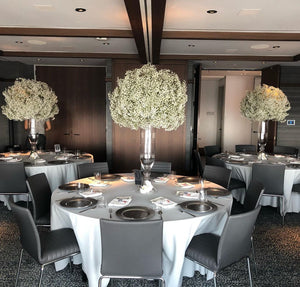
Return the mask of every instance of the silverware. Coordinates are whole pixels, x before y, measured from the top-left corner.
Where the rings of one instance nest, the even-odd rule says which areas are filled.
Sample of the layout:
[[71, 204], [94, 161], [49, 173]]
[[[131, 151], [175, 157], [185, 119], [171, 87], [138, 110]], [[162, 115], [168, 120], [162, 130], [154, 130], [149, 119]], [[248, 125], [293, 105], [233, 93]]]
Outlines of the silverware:
[[78, 212], [80, 213], [93, 209], [94, 209], [98, 206], [96, 204], [95, 206], [89, 207]]
[[196, 217], [196, 215], [189, 212], [185, 210], [180, 209], [181, 212], [184, 213], [191, 215], [192, 217]]
[[113, 212], [112, 208], [109, 208], [109, 216], [111, 220], [112, 218], [112, 212]]

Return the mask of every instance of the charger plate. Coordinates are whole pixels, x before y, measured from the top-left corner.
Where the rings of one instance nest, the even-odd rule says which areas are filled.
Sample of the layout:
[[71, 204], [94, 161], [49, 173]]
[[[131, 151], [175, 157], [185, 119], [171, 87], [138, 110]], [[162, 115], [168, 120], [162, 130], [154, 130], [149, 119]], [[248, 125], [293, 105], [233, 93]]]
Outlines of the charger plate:
[[66, 190], [70, 191], [70, 190], [74, 191], [79, 190], [85, 190], [90, 188], [91, 187], [87, 184], [81, 183], [69, 183], [65, 184], [61, 185], [60, 184], [59, 189]]
[[60, 203], [61, 206], [69, 208], [80, 208], [91, 207], [97, 204], [97, 200], [93, 198], [85, 198], [79, 197], [75, 197], [73, 198], [69, 198], [63, 199]]
[[117, 216], [122, 219], [127, 220], [145, 220], [150, 218], [154, 216], [155, 212], [153, 209], [143, 206], [128, 206], [130, 207], [125, 207], [117, 210], [116, 213]]
[[55, 160], [51, 161], [48, 161], [48, 164], [53, 165], [67, 164], [70, 163], [69, 161], [65, 160]]
[[186, 210], [191, 213], [198, 214], [200, 214], [212, 212], [216, 210], [217, 208], [218, 207], [214, 204], [208, 201], [206, 202], [197, 201], [193, 200], [194, 201], [186, 201], [179, 204], [179, 207], [180, 205], [181, 209]]
[[102, 174], [101, 176], [101, 180], [104, 181], [115, 181], [120, 179], [121, 177], [120, 175], [114, 174]]
[[199, 183], [199, 177], [193, 176], [183, 176], [185, 177], [181, 177], [177, 178], [177, 182], [180, 183], [184, 183], [182, 182], [197, 184]]
[[231, 192], [226, 189], [218, 188], [205, 188], [206, 191], [208, 196], [227, 196], [231, 194]]

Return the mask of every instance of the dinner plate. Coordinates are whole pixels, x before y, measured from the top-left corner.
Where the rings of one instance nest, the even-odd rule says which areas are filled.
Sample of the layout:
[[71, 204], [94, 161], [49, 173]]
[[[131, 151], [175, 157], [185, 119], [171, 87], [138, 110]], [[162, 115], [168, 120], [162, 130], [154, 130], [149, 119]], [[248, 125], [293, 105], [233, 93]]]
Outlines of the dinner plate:
[[79, 197], [75, 197], [73, 198], [69, 198], [63, 199], [60, 203], [61, 206], [69, 208], [80, 208], [91, 207], [97, 204], [97, 200], [93, 198], [85, 198]]
[[48, 164], [55, 165], [66, 164], [71, 163], [69, 161], [65, 160], [51, 160], [53, 161], [48, 161]]
[[115, 181], [120, 179], [121, 177], [120, 175], [114, 174], [102, 174], [101, 176], [101, 180], [104, 181]]
[[205, 188], [205, 189], [207, 193], [207, 195], [214, 196], [227, 196], [231, 194], [227, 189], [217, 188]]
[[177, 178], [177, 182], [181, 183], [185, 182], [189, 183], [198, 184], [199, 182], [199, 177], [193, 176], [183, 176], [185, 177], [181, 177]]
[[60, 184], [59, 189], [66, 190], [70, 191], [70, 190], [74, 191], [79, 190], [85, 190], [90, 188], [91, 187], [87, 184], [83, 183], [69, 183], [65, 184], [61, 185]]
[[215, 211], [217, 208], [217, 206], [209, 201], [207, 202], [195, 201], [195, 200], [193, 201], [186, 201], [179, 204], [179, 205], [183, 210], [187, 210], [188, 212], [192, 212], [196, 214], [199, 214], [211, 212]]
[[129, 206], [131, 207], [126, 207], [119, 209], [116, 211], [116, 215], [120, 218], [126, 220], [145, 220], [150, 218], [154, 216], [155, 212], [154, 210], [147, 207], [141, 206]]

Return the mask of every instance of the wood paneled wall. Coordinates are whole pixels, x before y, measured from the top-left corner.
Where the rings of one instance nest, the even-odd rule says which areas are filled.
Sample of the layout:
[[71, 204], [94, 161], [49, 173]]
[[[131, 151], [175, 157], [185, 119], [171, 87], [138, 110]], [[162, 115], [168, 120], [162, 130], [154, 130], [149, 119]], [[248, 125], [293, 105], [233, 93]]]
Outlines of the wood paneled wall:
[[[139, 154], [140, 148], [140, 132], [121, 127], [113, 123], [112, 132], [113, 136], [112, 143], [112, 156], [113, 170], [117, 172], [129, 172], [133, 169], [140, 168]], [[177, 171], [177, 173], [184, 173], [185, 169], [185, 155], [186, 133], [185, 123], [175, 131], [168, 132], [161, 129], [156, 130], [156, 160], [161, 161], [170, 161], [172, 164], [172, 169]], [[127, 70], [130, 70], [142, 66], [137, 62], [122, 60], [114, 60], [112, 68], [112, 87], [115, 89], [117, 78], [123, 78]], [[177, 73], [181, 80], [185, 80], [187, 83], [187, 62], [183, 61], [176, 62], [161, 62], [157, 69], [169, 69]]]

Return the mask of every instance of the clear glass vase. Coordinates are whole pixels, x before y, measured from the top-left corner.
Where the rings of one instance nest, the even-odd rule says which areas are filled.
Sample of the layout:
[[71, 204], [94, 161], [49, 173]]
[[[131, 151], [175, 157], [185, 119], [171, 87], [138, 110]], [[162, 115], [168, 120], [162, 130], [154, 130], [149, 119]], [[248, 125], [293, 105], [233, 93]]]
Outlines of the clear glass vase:
[[143, 170], [144, 180], [150, 180], [151, 170], [153, 166], [155, 159], [155, 129], [150, 126], [146, 127], [148, 128], [142, 129], [141, 128], [140, 137], [140, 155], [141, 169]]
[[28, 137], [31, 147], [31, 151], [29, 157], [29, 159], [34, 160], [38, 158], [39, 158], [39, 156], [37, 152], [37, 150], [38, 136], [39, 136], [37, 132], [36, 131], [36, 120], [34, 119], [30, 119], [30, 128]]
[[267, 156], [265, 152], [265, 147], [267, 143], [268, 131], [268, 121], [260, 121], [258, 127], [258, 144], [259, 148], [258, 159], [261, 160], [267, 160]]

